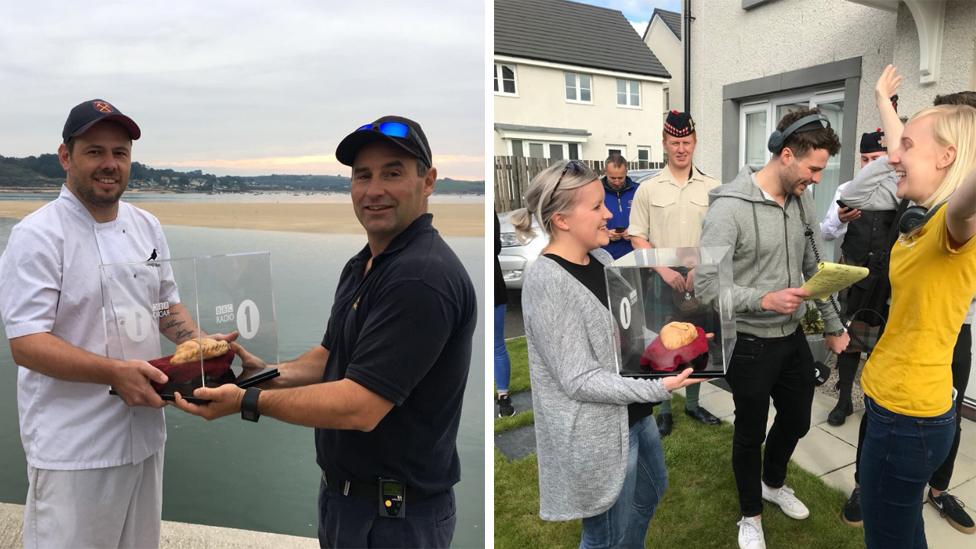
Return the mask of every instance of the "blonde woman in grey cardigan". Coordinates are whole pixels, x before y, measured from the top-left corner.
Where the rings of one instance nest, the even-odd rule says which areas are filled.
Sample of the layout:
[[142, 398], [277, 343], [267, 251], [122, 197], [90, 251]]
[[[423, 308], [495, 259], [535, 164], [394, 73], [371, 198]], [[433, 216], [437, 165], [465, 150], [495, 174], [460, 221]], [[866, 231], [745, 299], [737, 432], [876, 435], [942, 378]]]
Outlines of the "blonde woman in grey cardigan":
[[613, 321], [607, 305], [603, 266], [612, 259], [601, 247], [610, 240], [606, 222], [613, 217], [604, 205], [604, 188], [593, 171], [578, 161], [560, 161], [534, 177], [526, 194], [527, 208], [514, 212], [511, 219], [521, 236], [531, 234], [532, 215], [551, 239], [548, 246], [524, 275], [522, 302], [528, 348], [539, 469], [540, 517], [551, 521], [583, 519], [581, 547], [643, 547], [648, 524], [668, 482], [660, 438], [648, 404], [670, 399], [670, 391], [702, 380], [689, 380], [690, 368], [677, 376], [656, 380], [622, 378], [615, 371], [612, 346]]

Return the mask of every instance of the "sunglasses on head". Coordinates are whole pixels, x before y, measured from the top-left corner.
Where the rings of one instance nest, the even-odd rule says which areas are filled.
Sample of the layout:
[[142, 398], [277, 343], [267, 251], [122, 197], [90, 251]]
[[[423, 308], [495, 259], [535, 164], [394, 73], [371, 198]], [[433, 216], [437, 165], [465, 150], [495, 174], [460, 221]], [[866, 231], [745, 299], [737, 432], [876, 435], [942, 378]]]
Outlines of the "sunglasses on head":
[[573, 174], [579, 173], [585, 166], [583, 163], [577, 160], [570, 160], [566, 165], [562, 171], [558, 179], [556, 184], [554, 185], [553, 190], [557, 188], [568, 171], [572, 169]]

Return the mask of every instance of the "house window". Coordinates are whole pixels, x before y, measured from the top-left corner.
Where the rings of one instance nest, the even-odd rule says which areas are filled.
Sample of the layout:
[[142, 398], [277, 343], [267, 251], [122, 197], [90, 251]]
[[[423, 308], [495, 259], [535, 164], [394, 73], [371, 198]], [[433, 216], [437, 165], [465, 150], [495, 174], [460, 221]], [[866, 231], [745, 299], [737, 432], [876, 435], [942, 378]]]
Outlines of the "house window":
[[637, 151], [638, 158], [637, 159], [638, 165], [638, 169], [646, 169], [650, 168], [650, 155], [651, 151], [650, 147], [646, 147], [638, 146]]
[[664, 110], [665, 116], [671, 109], [670, 96], [670, 92], [669, 88], [663, 88], [663, 96]]
[[576, 143], [569, 143], [569, 158], [572, 160], [580, 160], [579, 151], [579, 145]]
[[575, 144], [571, 144], [555, 142], [528, 142], [529, 157], [534, 158], [544, 158], [554, 160], [561, 160], [566, 159], [571, 148]]
[[[774, 96], [762, 101], [741, 104], [739, 110], [739, 167], [747, 165], [756, 170], [762, 168], [772, 156], [767, 147], [768, 139], [781, 118], [793, 110], [816, 108], [827, 117], [833, 130], [839, 137], [843, 136], [844, 114], [844, 91], [835, 89], [815, 92]], [[807, 189], [813, 196], [818, 218], [822, 218], [832, 201], [834, 193], [840, 182], [840, 154], [829, 158], [819, 185], [810, 185]], [[834, 249], [825, 250], [828, 260], [833, 260]]]
[[617, 79], [617, 106], [640, 108], [640, 83], [635, 80], [627, 80]]
[[564, 146], [561, 144], [549, 144], [549, 158], [553, 160], [564, 160]]
[[592, 97], [591, 76], [586, 74], [566, 72], [564, 73], [565, 85], [565, 97], [567, 101], [573, 102], [592, 103]]
[[494, 92], [503, 95], [517, 95], [515, 71], [515, 67], [511, 65], [499, 64], [494, 64]]
[[614, 155], [618, 155], [623, 156], [625, 159], [627, 150], [625, 145], [617, 145], [607, 144], [607, 157]]
[[523, 151], [522, 140], [517, 140], [513, 139], [511, 142], [511, 146], [512, 156], [517, 157], [524, 157]]
[[740, 141], [742, 153], [740, 165], [747, 165], [756, 170], [762, 168], [769, 156], [767, 149], [767, 143], [768, 137], [771, 132], [768, 126], [768, 111], [769, 107], [767, 102], [742, 106], [741, 110], [742, 122], [742, 135]]

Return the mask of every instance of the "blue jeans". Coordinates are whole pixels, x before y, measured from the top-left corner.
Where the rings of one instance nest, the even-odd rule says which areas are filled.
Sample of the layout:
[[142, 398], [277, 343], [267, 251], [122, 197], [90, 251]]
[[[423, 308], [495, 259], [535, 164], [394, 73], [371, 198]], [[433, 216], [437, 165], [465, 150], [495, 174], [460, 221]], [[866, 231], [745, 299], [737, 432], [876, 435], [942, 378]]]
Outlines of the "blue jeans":
[[952, 444], [955, 427], [955, 406], [940, 416], [929, 418], [911, 417], [888, 411], [866, 395], [865, 400], [867, 423], [865, 437], [860, 459], [861, 504], [863, 513], [865, 542], [868, 549], [893, 549], [904, 548], [923, 549], [927, 547], [922, 516], [923, 492], [932, 474], [945, 459]]
[[660, 437], [652, 415], [634, 424], [629, 430], [629, 448], [627, 470], [621, 493], [612, 507], [599, 515], [583, 519], [583, 529], [580, 549], [613, 548], [643, 548], [649, 523], [668, 485], [666, 466]]
[[508, 392], [510, 379], [510, 359], [505, 345], [504, 330], [504, 324], [506, 308], [505, 304], [495, 305], [494, 330], [494, 379], [497, 392], [502, 393]]

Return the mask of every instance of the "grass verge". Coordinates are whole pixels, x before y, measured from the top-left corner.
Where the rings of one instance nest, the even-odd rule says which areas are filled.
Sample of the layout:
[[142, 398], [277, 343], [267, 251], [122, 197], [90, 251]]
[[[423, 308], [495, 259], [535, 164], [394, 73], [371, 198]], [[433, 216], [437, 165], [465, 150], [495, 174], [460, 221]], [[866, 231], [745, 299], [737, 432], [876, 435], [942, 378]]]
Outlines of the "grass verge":
[[[683, 413], [684, 399], [677, 395], [673, 401], [673, 413], [676, 418], [674, 432], [664, 440], [664, 449], [669, 471], [669, 489], [660, 503], [650, 526], [646, 547], [736, 548], [737, 522], [740, 518], [736, 489], [731, 467], [731, 451], [732, 425], [725, 423], [714, 428], [690, 421]], [[520, 460], [509, 460], [495, 448], [494, 456], [495, 492], [495, 547], [500, 549], [529, 547], [558, 548], [578, 546], [581, 521], [546, 522], [539, 519], [537, 462], [534, 454]], [[826, 485], [817, 477], [790, 463], [788, 483], [811, 511], [810, 519], [799, 521], [788, 518], [774, 504], [765, 504], [763, 522], [767, 546], [836, 549], [863, 548], [863, 531], [843, 525], [838, 515], [847, 495]], [[517, 363], [527, 373], [524, 338], [509, 343], [514, 379]], [[523, 412], [511, 418], [496, 421], [496, 434], [502, 421], [509, 421], [502, 430], [508, 430], [521, 415], [526, 424], [531, 424], [531, 412]]]

